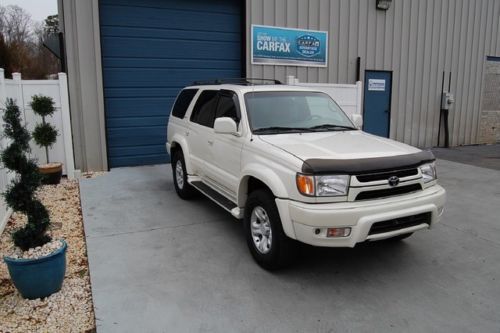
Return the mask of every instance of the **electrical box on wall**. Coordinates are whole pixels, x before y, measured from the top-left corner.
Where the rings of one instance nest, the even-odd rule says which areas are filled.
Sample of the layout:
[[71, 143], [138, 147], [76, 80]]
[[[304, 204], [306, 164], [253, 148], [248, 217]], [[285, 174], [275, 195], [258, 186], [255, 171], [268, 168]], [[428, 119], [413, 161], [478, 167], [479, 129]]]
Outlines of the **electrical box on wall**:
[[453, 94], [449, 92], [444, 92], [442, 93], [441, 104], [441, 109], [445, 110], [449, 110], [450, 108], [454, 103], [455, 102]]

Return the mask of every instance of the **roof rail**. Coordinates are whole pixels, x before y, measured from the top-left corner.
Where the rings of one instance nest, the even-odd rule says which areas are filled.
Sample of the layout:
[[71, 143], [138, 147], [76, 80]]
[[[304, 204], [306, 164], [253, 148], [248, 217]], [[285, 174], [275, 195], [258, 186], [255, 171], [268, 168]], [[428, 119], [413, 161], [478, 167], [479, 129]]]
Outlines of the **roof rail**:
[[219, 79], [200, 81], [194, 81], [192, 85], [215, 85], [226, 84], [247, 85], [253, 85], [276, 84], [282, 84], [282, 82], [278, 80], [273, 79], [253, 78], [225, 78], [223, 79]]

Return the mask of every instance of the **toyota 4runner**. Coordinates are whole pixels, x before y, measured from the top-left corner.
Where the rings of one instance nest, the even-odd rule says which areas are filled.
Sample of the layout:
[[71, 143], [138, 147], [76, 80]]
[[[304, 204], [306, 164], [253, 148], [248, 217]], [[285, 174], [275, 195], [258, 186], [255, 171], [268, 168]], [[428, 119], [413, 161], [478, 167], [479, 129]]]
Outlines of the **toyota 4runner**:
[[180, 92], [172, 109], [168, 124], [166, 149], [170, 153], [175, 190], [182, 199], [188, 199], [200, 191], [238, 219], [243, 219], [247, 242], [252, 256], [263, 268], [272, 269], [290, 263], [293, 258], [296, 240], [315, 246], [334, 247], [353, 247], [359, 242], [387, 239], [404, 239], [419, 230], [430, 228], [441, 219], [446, 196], [445, 191], [437, 182], [435, 159], [431, 152], [421, 150], [399, 142], [366, 133], [360, 130], [361, 117], [357, 115], [350, 117], [325, 93], [310, 88], [275, 84], [253, 84], [249, 79], [234, 83], [198, 84], [187, 87]]

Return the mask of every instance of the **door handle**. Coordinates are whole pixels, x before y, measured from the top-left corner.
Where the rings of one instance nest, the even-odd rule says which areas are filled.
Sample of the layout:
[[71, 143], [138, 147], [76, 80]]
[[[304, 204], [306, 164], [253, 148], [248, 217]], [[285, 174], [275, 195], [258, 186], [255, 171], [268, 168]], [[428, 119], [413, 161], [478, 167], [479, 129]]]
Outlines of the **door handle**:
[[214, 141], [213, 140], [209, 140], [207, 141], [209, 145], [213, 145]]

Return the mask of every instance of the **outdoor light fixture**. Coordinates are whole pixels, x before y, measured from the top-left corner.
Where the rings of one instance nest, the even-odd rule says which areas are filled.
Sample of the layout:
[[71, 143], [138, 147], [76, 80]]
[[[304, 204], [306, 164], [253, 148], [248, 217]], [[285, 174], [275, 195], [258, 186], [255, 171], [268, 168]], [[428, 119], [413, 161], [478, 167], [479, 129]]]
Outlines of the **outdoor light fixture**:
[[376, 8], [380, 10], [388, 10], [390, 8], [392, 1], [393, 0], [376, 0]]

